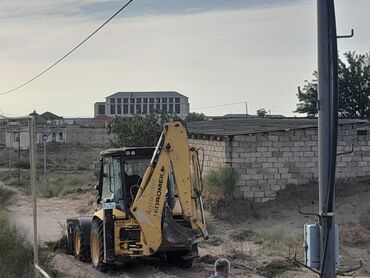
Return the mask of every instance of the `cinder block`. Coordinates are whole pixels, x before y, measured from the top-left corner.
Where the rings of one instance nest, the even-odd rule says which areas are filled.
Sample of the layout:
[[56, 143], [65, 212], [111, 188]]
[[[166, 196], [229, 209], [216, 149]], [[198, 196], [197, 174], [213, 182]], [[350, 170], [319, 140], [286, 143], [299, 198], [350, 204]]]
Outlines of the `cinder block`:
[[265, 193], [265, 197], [275, 197], [276, 195], [276, 191], [266, 191]]
[[278, 141], [279, 139], [279, 137], [275, 135], [269, 135], [268, 137], [268, 141]]
[[258, 198], [258, 197], [262, 198], [260, 197], [264, 197], [264, 192], [254, 192], [254, 197]]
[[265, 141], [267, 142], [263, 142], [261, 143], [262, 147], [269, 147], [273, 145], [273, 142], [269, 141]]
[[264, 202], [271, 201], [269, 200], [274, 200], [275, 198], [274, 199], [275, 195], [274, 197], [268, 197], [260, 198], [259, 202], [263, 203]]
[[287, 174], [289, 172], [289, 168], [279, 168], [278, 171], [280, 174]]
[[254, 192], [243, 192], [243, 198], [253, 198], [254, 196]]

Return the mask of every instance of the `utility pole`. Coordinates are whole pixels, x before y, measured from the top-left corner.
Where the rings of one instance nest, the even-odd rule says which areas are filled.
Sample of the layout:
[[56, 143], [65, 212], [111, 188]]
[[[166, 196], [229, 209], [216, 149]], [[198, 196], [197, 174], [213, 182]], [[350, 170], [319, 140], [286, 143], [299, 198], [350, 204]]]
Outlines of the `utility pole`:
[[18, 137], [18, 155], [17, 159], [18, 175], [18, 185], [20, 182], [20, 139], [21, 141], [20, 136], [20, 130], [21, 126], [19, 124]]
[[337, 144], [337, 125], [338, 119], [337, 115], [338, 91], [337, 79], [338, 73], [338, 62], [336, 26], [334, 4], [334, 0], [317, 0], [318, 38], [318, 107], [319, 111], [318, 116], [319, 175], [319, 203], [320, 225], [320, 263], [321, 277], [329, 278], [336, 277], [336, 247], [335, 234], [334, 209], [334, 190]]
[[46, 145], [48, 139], [48, 135], [44, 134], [45, 135], [42, 135], [43, 146], [44, 152], [44, 159], [43, 163], [44, 169], [44, 173], [42, 174], [44, 174], [43, 178], [44, 186], [45, 188], [47, 184], [46, 181], [46, 154], [47, 150]]
[[11, 161], [12, 157], [12, 144], [13, 144], [11, 140], [10, 139], [9, 154], [9, 173], [10, 173], [12, 169], [12, 165]]

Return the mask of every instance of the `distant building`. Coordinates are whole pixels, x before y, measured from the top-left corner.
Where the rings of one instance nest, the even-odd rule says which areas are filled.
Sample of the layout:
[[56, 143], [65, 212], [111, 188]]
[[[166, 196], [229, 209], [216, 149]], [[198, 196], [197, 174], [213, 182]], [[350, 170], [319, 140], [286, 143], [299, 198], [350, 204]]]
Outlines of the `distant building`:
[[64, 124], [67, 126], [75, 126], [86, 127], [90, 127], [94, 126], [93, 118], [64, 118]]
[[63, 117], [58, 116], [50, 112], [46, 112], [40, 115], [45, 121], [46, 119], [46, 123], [50, 125], [60, 126], [64, 124], [64, 122]]
[[[5, 143], [6, 147], [14, 149], [18, 149], [18, 147], [21, 149], [29, 149], [29, 131], [27, 127], [22, 127], [20, 128], [13, 128], [9, 129], [4, 132], [5, 139]], [[36, 128], [36, 144], [43, 144], [43, 136], [47, 136], [46, 141], [47, 143], [51, 142], [62, 143], [66, 143], [66, 129], [59, 127], [52, 127], [48, 126], [50, 127]]]
[[94, 104], [94, 117], [105, 116], [110, 118], [115, 117], [124, 117], [134, 115], [139, 115], [157, 112], [165, 112], [177, 114], [179, 117], [184, 119], [189, 113], [189, 106], [188, 97], [185, 96], [177, 92], [171, 91], [155, 91], [151, 92], [119, 92], [107, 97], [105, 102], [98, 102]]

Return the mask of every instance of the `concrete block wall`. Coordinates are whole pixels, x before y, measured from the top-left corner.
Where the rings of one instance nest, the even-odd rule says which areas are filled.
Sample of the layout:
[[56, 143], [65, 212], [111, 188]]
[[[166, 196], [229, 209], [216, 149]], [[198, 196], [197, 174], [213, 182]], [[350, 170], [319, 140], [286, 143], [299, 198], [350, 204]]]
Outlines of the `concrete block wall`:
[[104, 128], [83, 128], [67, 127], [66, 130], [66, 143], [71, 144], [79, 144], [93, 146], [98, 146], [109, 147], [111, 136], [109, 136], [106, 129]]
[[[290, 184], [294, 185], [305, 184], [318, 179], [318, 161], [317, 128], [309, 128], [311, 129], [294, 130], [250, 135], [234, 136], [231, 142], [231, 163], [232, 167], [238, 170], [240, 174], [236, 195], [243, 198], [252, 199], [258, 202], [263, 202], [273, 199], [278, 191], [283, 189]], [[343, 153], [337, 157], [337, 178], [352, 178], [366, 176], [370, 175], [370, 135], [357, 135], [357, 129], [362, 126], [354, 125], [347, 125], [339, 127], [338, 146], [338, 153]]]
[[[197, 148], [202, 147], [204, 150], [205, 155], [204, 156], [204, 173], [206, 173], [209, 169], [217, 167], [224, 165], [227, 161], [226, 160], [227, 154], [226, 156], [226, 151], [228, 143], [228, 142], [216, 140], [202, 139], [189, 139], [189, 144]], [[202, 157], [199, 158], [202, 159]]]
[[0, 145], [5, 145], [5, 130], [1, 129], [0, 130]]

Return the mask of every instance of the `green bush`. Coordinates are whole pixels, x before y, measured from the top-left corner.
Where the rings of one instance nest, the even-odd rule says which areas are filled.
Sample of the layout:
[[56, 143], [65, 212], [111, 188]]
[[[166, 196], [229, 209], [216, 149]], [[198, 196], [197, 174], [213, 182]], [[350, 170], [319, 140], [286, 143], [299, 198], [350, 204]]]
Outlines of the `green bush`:
[[224, 166], [218, 168], [209, 170], [205, 176], [205, 181], [208, 186], [213, 186], [219, 189], [223, 193], [225, 198], [232, 198], [238, 181], [240, 176], [238, 172], [234, 169], [229, 167]]
[[4, 187], [0, 187], [0, 205], [1, 207], [5, 207], [11, 200], [12, 197], [16, 194], [15, 191], [8, 189]]
[[[33, 248], [31, 243], [27, 241], [26, 234], [20, 232], [15, 225], [11, 225], [6, 217], [0, 213], [0, 277], [13, 278], [30, 278], [34, 277], [33, 256]], [[52, 261], [52, 256], [47, 249], [40, 248], [39, 257], [39, 264], [53, 277], [57, 277], [58, 273], [54, 268]]]
[[3, 215], [0, 215], [0, 269], [1, 277], [15, 278], [18, 277], [33, 277], [33, 265], [32, 267], [33, 257], [32, 248], [31, 244], [26, 241], [25, 235], [20, 234], [17, 230], [15, 226], [11, 226], [7, 220]]

